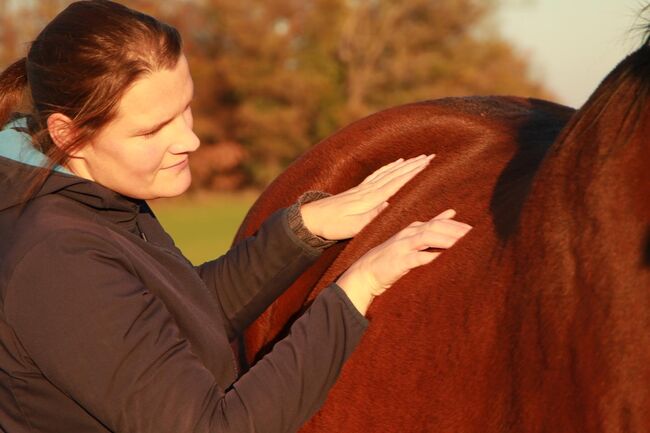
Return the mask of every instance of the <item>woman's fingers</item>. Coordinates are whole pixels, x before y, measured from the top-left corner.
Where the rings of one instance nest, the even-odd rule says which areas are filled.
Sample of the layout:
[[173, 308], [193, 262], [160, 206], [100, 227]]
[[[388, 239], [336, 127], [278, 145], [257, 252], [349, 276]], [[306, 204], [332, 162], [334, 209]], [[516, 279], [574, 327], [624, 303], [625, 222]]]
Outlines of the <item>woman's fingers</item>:
[[379, 189], [395, 178], [405, 175], [407, 173], [411, 173], [415, 170], [420, 171], [424, 169], [436, 155], [422, 155], [407, 161], [390, 169], [376, 177], [373, 181]]
[[409, 249], [412, 249], [420, 251], [430, 248], [447, 249], [454, 245], [461, 236], [459, 237], [437, 232], [423, 231], [408, 238], [409, 246], [408, 244]]
[[393, 177], [397, 174], [401, 173], [405, 170], [409, 170], [414, 167], [423, 166], [427, 163], [426, 155], [420, 155], [420, 156], [406, 160], [401, 158], [380, 168], [367, 177], [358, 185], [343, 192], [337, 195], [342, 197], [346, 196], [357, 197], [354, 199], [358, 201], [359, 193], [372, 193], [378, 190], [377, 180], [383, 179], [387, 176]]
[[441, 252], [416, 251], [409, 254], [406, 258], [407, 265], [409, 269], [425, 265], [430, 263], [438, 257], [440, 256]]
[[[452, 219], [440, 219], [437, 217], [427, 222], [415, 222], [404, 229], [395, 237], [395, 240], [404, 240], [408, 242], [407, 249], [423, 250], [430, 248], [436, 248], [447, 249], [454, 245], [454, 243], [468, 233], [473, 228], [469, 225]], [[449, 210], [442, 213], [444, 214], [453, 215]]]
[[461, 237], [465, 235], [472, 227], [470, 225], [451, 219], [434, 219], [429, 221], [423, 229], [433, 232], [444, 234], [448, 236], [455, 237]]
[[456, 215], [456, 211], [453, 209], [447, 209], [433, 218], [433, 220], [438, 219], [448, 219], [452, 218]]
[[432, 154], [428, 155], [423, 154], [406, 160], [398, 160], [384, 166], [379, 169], [365, 179], [361, 184], [373, 183], [398, 176], [406, 171], [410, 171], [413, 167], [425, 166], [436, 156]]
[[399, 158], [398, 160], [392, 162], [381, 167], [371, 174], [365, 178], [362, 184], [373, 181], [378, 176], [383, 173], [399, 164], [403, 162], [404, 160], [403, 158]]
[[408, 163], [401, 165], [395, 166], [391, 172], [382, 174], [369, 181], [365, 181], [361, 184], [342, 193], [338, 194], [338, 197], [346, 200], [344, 204], [354, 203], [358, 207], [364, 208], [364, 212], [370, 208], [379, 205], [390, 198], [393, 195], [403, 186], [427, 166], [429, 160], [422, 158], [417, 164]]
[[374, 186], [377, 194], [386, 199], [392, 196], [414, 177], [426, 168], [426, 164], [412, 167], [407, 171], [403, 171], [397, 175], [389, 177], [385, 177], [376, 181]]
[[310, 228], [315, 233], [319, 232], [330, 239], [343, 239], [353, 237], [362, 229], [387, 206], [387, 200], [428, 165], [435, 155], [423, 155], [405, 160], [401, 158], [381, 167], [370, 175], [360, 184], [338, 194], [317, 201], [313, 204], [308, 203], [302, 206], [303, 219], [311, 220]]
[[[452, 247], [455, 243], [471, 230], [472, 227], [467, 224], [448, 219], [442, 220], [437, 220], [433, 219], [427, 223], [419, 222], [415, 225], [408, 228], [412, 230], [411, 236], [403, 238], [404, 247], [407, 251], [404, 258], [405, 265], [410, 269], [430, 263], [438, 257], [442, 252], [440, 251], [425, 251], [429, 248], [447, 249]], [[446, 213], [451, 214], [449, 209]]]
[[[338, 280], [346, 292], [352, 295], [351, 299], [365, 299], [365, 301], [354, 303], [361, 305], [360, 311], [365, 311], [373, 297], [381, 294], [395, 282], [414, 268], [430, 263], [440, 255], [443, 251], [426, 251], [430, 248], [446, 249], [451, 247], [472, 228], [467, 224], [444, 217], [455, 216], [454, 209], [448, 209], [429, 221], [415, 221], [389, 239], [371, 249], [349, 268]], [[354, 295], [357, 291], [366, 292], [365, 298]]]
[[430, 159], [425, 159], [416, 164], [410, 164], [397, 168], [390, 173], [387, 173], [383, 176], [376, 179], [371, 183], [364, 187], [369, 190], [370, 194], [378, 200], [385, 201], [391, 197], [407, 183], [423, 170], [426, 168]]
[[472, 227], [468, 225], [451, 219], [456, 216], [456, 211], [453, 209], [448, 209], [427, 221], [415, 221], [413, 222], [396, 234], [396, 236], [402, 239], [408, 237], [412, 236], [416, 233], [422, 231], [423, 227], [422, 226], [428, 225], [430, 230], [445, 230], [445, 226], [435, 225], [433, 224], [437, 221], [449, 220], [451, 225], [450, 228], [451, 230], [450, 235], [455, 235], [462, 236]]

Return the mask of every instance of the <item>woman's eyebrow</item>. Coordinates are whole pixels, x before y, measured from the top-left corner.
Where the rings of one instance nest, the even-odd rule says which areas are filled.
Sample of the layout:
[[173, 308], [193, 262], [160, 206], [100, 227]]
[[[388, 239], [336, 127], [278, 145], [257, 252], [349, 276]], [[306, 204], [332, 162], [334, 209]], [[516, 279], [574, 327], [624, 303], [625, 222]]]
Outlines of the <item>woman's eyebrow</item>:
[[134, 135], [141, 135], [159, 130], [160, 129], [172, 121], [175, 117], [175, 116], [158, 124], [152, 127], [144, 128], [139, 130], [134, 133]]
[[[136, 131], [132, 134], [136, 135], [141, 135], [159, 130], [160, 129], [172, 121], [173, 121], [176, 116], [173, 117], [168, 119], [162, 122], [151, 127], [143, 128]], [[187, 108], [191, 104], [194, 95], [192, 95], [192, 97], [186, 106], [186, 110]]]

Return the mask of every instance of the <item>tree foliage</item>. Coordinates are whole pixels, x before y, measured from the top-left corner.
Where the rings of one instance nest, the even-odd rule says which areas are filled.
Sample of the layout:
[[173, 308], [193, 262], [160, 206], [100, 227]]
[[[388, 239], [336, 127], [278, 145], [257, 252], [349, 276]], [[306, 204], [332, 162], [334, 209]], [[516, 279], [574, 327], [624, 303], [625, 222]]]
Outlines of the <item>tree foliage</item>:
[[[549, 97], [541, 84], [530, 78], [526, 60], [488, 26], [498, 5], [494, 0], [193, 0], [170, 2], [130, 0], [123, 3], [158, 17], [176, 26], [182, 33], [195, 84], [196, 94], [193, 106], [196, 130], [202, 140], [204, 157], [193, 158], [196, 170], [195, 187], [238, 187], [244, 185], [264, 186], [289, 163], [315, 143], [351, 121], [390, 106], [420, 100], [459, 95], [508, 94]], [[18, 8], [9, 0], [0, 0], [1, 67], [23, 54], [26, 44], [49, 19], [69, 1], [25, 2]], [[230, 165], [217, 163], [214, 158], [232, 161]]]

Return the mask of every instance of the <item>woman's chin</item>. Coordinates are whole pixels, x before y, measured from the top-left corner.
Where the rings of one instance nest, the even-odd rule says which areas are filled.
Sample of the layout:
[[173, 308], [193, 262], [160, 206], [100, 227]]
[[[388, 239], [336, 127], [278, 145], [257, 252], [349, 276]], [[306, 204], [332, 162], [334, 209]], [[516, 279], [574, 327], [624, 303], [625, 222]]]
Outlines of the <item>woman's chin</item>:
[[170, 176], [162, 179], [159, 179], [147, 195], [146, 199], [167, 198], [175, 197], [181, 195], [190, 187], [192, 179], [191, 173], [188, 166], [186, 168], [174, 176]]
[[175, 197], [180, 195], [184, 193], [190, 187], [192, 179], [189, 169], [187, 169], [186, 174], [179, 176], [177, 180], [169, 185], [165, 189], [165, 191], [162, 191], [163, 195], [160, 197]]

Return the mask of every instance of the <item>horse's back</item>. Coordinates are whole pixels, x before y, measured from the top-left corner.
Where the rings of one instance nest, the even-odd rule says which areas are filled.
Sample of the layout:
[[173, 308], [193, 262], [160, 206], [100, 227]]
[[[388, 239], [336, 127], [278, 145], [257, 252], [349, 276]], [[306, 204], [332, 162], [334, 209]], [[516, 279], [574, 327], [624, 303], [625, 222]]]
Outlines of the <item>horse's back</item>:
[[573, 111], [567, 107], [541, 100], [510, 97], [466, 97], [442, 99], [409, 104], [381, 111], [351, 124], [325, 139], [299, 158], [269, 186], [253, 207], [240, 228], [237, 239], [254, 232], [265, 217], [276, 207], [291, 204], [300, 193], [308, 189], [318, 189], [335, 192], [354, 186], [375, 169], [386, 163], [401, 157], [405, 158], [425, 153], [439, 153], [435, 166], [440, 164], [441, 159], [453, 160], [463, 172], [476, 168], [467, 163], [483, 157], [482, 164], [493, 158], [497, 159], [492, 165], [498, 170], [499, 156], [510, 158], [517, 149], [540, 148], [545, 151]]
[[518, 216], [539, 163], [573, 110], [542, 101], [513, 98], [454, 98], [413, 104], [381, 112], [348, 126], [313, 148], [278, 178], [254, 205], [239, 235], [251, 233], [268, 213], [295, 200], [304, 190], [317, 189], [337, 193], [357, 184], [375, 169], [397, 158], [435, 152], [433, 163], [390, 199], [390, 206], [354, 238], [325, 254], [307, 275], [296, 283], [249, 331], [247, 340], [252, 356], [279, 333], [290, 316], [366, 252], [414, 220], [427, 220], [450, 206], [458, 211], [458, 218], [475, 226], [471, 233], [431, 264], [412, 271], [372, 304], [368, 315], [372, 323], [359, 347], [346, 365], [325, 406], [303, 430], [308, 431], [428, 431], [501, 431], [510, 421], [511, 387], [507, 353], [510, 342], [502, 327], [508, 285], [514, 271], [511, 251], [505, 248], [518, 223]]

